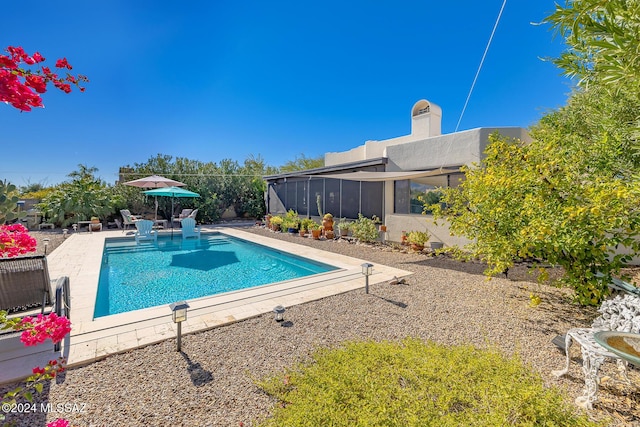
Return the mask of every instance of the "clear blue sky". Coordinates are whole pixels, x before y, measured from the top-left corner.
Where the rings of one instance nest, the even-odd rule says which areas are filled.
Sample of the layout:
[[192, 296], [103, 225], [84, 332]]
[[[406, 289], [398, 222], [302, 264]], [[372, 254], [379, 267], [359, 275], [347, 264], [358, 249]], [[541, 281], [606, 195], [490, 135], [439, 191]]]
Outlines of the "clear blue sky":
[[[143, 163], [158, 153], [215, 163], [228, 157], [241, 163], [250, 155], [261, 155], [269, 165], [278, 166], [302, 153], [309, 157], [350, 149], [370, 139], [378, 140], [409, 134], [411, 105], [424, 98], [443, 107], [442, 133], [453, 133], [503, 0], [473, 1], [354, 1], [296, 2], [148, 1], [58, 2], [35, 0], [27, 3], [9, 2], [3, 5], [0, 47], [22, 45], [29, 54], [39, 50], [51, 64], [64, 55], [74, 67], [73, 71], [90, 77], [85, 94], [75, 91], [68, 95], [52, 88], [43, 96], [45, 107], [25, 114], [5, 104], [0, 105], [0, 177], [18, 185], [60, 183], [79, 163], [97, 167], [102, 178], [113, 184], [120, 166]], [[553, 64], [539, 58], [559, 54], [563, 45], [546, 26], [533, 26], [554, 10], [554, 0], [508, 1], [459, 130], [487, 126], [530, 126], [547, 110], [563, 105], [570, 90], [569, 82]]]

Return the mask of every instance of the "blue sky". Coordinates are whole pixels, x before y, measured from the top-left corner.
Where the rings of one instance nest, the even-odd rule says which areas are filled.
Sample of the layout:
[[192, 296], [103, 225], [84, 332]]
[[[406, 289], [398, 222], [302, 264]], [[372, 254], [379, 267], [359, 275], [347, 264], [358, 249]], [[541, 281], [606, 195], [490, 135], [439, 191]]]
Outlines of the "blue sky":
[[[86, 93], [75, 91], [68, 95], [51, 88], [43, 97], [45, 107], [25, 114], [7, 105], [0, 105], [1, 146], [0, 177], [18, 185], [59, 183], [81, 163], [98, 168], [100, 177], [113, 184], [119, 167], [144, 162], [157, 154], [216, 162], [226, 158], [243, 162], [249, 155], [262, 156], [268, 165], [279, 166], [301, 154], [311, 158], [329, 151], [345, 151], [371, 139], [380, 140], [410, 133], [410, 109], [417, 100], [426, 99], [443, 107], [442, 133], [453, 133], [503, 0], [442, 2], [430, 1], [269, 2], [157, 1], [56, 2], [33, 0], [27, 9], [20, 1], [3, 4], [3, 23], [0, 33], [0, 47], [20, 45], [28, 52], [40, 51], [51, 64], [64, 55], [74, 67], [73, 72], [89, 76]], [[554, 0], [522, 1], [508, 1], [459, 130], [487, 126], [530, 126], [547, 110], [563, 105], [570, 90], [569, 82], [554, 65], [539, 58], [558, 55], [563, 45], [546, 26], [533, 26], [554, 10]]]

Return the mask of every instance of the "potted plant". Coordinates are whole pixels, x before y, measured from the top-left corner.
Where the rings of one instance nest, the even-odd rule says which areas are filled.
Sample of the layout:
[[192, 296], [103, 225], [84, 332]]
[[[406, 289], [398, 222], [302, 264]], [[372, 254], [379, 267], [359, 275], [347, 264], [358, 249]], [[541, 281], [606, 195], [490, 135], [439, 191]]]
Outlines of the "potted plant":
[[314, 221], [308, 225], [308, 230], [310, 230], [312, 234], [313, 239], [318, 240], [319, 240], [322, 231], [321, 228], [320, 224], [319, 224]]
[[429, 239], [429, 234], [427, 231], [421, 232], [423, 231], [411, 231], [407, 236], [407, 240], [408, 242], [414, 250], [423, 250], [425, 244]]
[[292, 234], [297, 232], [298, 228], [298, 220], [287, 216], [283, 220], [282, 225], [281, 223], [281, 228], [282, 232], [287, 231]]
[[284, 218], [280, 216], [273, 216], [270, 221], [272, 231], [279, 231], [282, 224], [284, 220]]
[[301, 236], [304, 237], [308, 231], [309, 231], [312, 224], [316, 224], [315, 221], [309, 218], [305, 218], [300, 221], [300, 226], [299, 231]]
[[101, 226], [99, 226], [100, 222], [99, 218], [95, 216], [92, 216], [91, 219], [91, 224], [89, 224], [89, 227], [90, 231], [97, 231], [101, 230]]
[[333, 239], [335, 236], [333, 226], [334, 228], [334, 224], [333, 215], [329, 213], [328, 213], [323, 216], [323, 218], [322, 225], [325, 237], [328, 239]]
[[431, 241], [430, 244], [431, 249], [435, 251], [435, 250], [442, 249], [444, 245], [444, 243], [443, 242], [435, 241]]
[[341, 237], [346, 237], [348, 234], [351, 228], [352, 228], [353, 222], [348, 220], [345, 218], [341, 218], [339, 222], [338, 223], [338, 229], [339, 227]]

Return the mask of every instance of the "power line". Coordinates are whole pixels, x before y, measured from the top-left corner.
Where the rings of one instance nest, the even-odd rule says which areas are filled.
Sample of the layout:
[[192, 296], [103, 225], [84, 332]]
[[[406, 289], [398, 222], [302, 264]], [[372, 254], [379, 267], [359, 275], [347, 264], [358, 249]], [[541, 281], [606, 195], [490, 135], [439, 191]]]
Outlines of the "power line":
[[507, 0], [504, 0], [487, 44], [481, 60], [465, 102], [455, 129], [454, 133], [458, 131], [460, 124], [465, 112], [479, 75], [493, 38], [502, 15], [504, 9], [506, 5]]

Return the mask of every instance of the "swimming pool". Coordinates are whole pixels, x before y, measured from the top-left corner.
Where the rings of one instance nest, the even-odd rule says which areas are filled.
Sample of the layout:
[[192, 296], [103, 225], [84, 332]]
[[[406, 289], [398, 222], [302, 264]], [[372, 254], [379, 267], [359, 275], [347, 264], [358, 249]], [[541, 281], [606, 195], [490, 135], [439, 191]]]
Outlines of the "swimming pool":
[[202, 234], [200, 239], [183, 239], [179, 236], [159, 236], [157, 244], [145, 243], [138, 245], [131, 239], [106, 239], [104, 247], [94, 314], [95, 318], [166, 304], [182, 300], [188, 300], [307, 276], [337, 270], [337, 267], [300, 257], [220, 233]]

